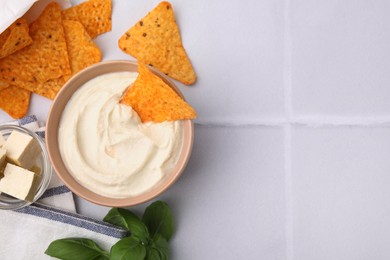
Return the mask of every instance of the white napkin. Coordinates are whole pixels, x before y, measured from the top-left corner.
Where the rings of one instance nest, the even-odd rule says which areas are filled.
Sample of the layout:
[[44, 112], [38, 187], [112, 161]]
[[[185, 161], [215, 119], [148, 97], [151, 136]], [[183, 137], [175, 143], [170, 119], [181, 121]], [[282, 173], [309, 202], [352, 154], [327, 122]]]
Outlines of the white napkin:
[[[30, 22], [36, 19], [37, 17], [48, 3], [54, 1], [52, 0], [0, 0], [0, 33], [2, 32], [17, 19], [25, 15], [26, 19]], [[62, 8], [67, 8], [71, 6], [70, 0], [54, 0], [60, 4]]]
[[[127, 232], [122, 229], [108, 224], [104, 222], [85, 217], [75, 213], [75, 205], [72, 192], [57, 178], [54, 172], [48, 189], [36, 203], [15, 211], [4, 210], [0, 211], [0, 259], [4, 260], [8, 259], [12, 260], [39, 259], [51, 259], [43, 253], [50, 243], [54, 240], [62, 238], [75, 237], [81, 237], [93, 239], [103, 248], [109, 251], [110, 247], [120, 238], [125, 236]], [[34, 131], [43, 138], [45, 133], [45, 128], [40, 125], [35, 116], [29, 116], [20, 120], [8, 123], [9, 124], [20, 125]]]
[[24, 15], [37, 0], [25, 0], [21, 1], [9, 0], [1, 0], [0, 3], [0, 18], [1, 16], [0, 25], [0, 33], [2, 32], [17, 19]]

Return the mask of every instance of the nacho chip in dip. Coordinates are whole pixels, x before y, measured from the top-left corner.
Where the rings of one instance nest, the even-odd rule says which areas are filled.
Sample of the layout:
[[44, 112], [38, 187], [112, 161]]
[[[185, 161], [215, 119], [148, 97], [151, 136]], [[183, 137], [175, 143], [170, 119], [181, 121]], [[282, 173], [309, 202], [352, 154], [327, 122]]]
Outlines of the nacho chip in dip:
[[196, 111], [187, 103], [168, 85], [158, 76], [151, 72], [147, 66], [141, 63], [138, 68], [139, 74], [133, 85], [126, 90], [120, 102], [123, 104], [130, 105], [138, 114], [142, 122], [150, 122], [148, 121], [159, 123], [159, 122], [192, 119], [196, 118]]

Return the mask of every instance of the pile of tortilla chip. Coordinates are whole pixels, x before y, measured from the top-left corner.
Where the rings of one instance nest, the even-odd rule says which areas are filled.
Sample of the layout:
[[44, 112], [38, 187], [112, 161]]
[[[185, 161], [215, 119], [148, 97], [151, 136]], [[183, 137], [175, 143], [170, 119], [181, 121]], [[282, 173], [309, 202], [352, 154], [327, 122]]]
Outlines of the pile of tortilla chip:
[[111, 0], [89, 0], [71, 8], [62, 10], [56, 2], [49, 3], [37, 19], [28, 26], [25, 19], [21, 18], [14, 22], [7, 30], [0, 34], [0, 108], [14, 118], [21, 118], [27, 113], [32, 92], [48, 98], [53, 99], [61, 88], [71, 76], [84, 68], [100, 61], [102, 56], [101, 51], [91, 39], [98, 35], [111, 30]]
[[126, 53], [132, 55], [138, 60], [139, 66], [139, 74], [133, 85], [128, 88], [123, 95], [120, 102], [123, 104], [130, 105], [138, 114], [142, 122], [157, 122], [192, 119], [196, 118], [196, 111], [187, 103], [167, 84], [159, 77], [148, 69], [148, 65], [181, 82], [188, 85], [193, 84], [196, 80], [196, 75], [186, 52], [182, 44], [181, 38], [174, 14], [172, 6], [169, 2], [162, 2], [126, 32], [122, 36], [118, 42], [119, 47]]

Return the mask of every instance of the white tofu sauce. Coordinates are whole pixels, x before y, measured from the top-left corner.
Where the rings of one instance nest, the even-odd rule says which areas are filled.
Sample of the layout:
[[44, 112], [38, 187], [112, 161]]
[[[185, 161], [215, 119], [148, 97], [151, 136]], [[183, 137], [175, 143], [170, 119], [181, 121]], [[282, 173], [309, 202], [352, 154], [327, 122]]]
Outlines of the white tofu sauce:
[[126, 72], [117, 72], [99, 76], [89, 81], [77, 90], [70, 99], [62, 115], [59, 132], [59, 145], [62, 158], [69, 171], [78, 182], [95, 193], [112, 198], [122, 198], [136, 196], [149, 190], [162, 180], [173, 170], [180, 154], [183, 140], [183, 127], [181, 121], [157, 123], [141, 123], [137, 113], [130, 107], [118, 103], [123, 92], [137, 77], [138, 73]]

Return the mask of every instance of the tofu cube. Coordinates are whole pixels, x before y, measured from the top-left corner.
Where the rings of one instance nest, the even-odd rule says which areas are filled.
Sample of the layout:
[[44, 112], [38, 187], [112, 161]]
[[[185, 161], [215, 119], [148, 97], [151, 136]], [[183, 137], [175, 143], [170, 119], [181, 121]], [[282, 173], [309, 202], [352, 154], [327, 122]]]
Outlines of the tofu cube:
[[7, 194], [21, 200], [29, 201], [31, 202], [34, 198], [39, 182], [37, 177], [35, 173], [15, 165], [8, 163], [7, 164], [4, 171], [4, 177], [0, 181], [0, 192]]
[[0, 133], [0, 149], [5, 143], [5, 139], [4, 138]]
[[39, 153], [39, 147], [36, 141], [29, 135], [22, 133], [18, 131], [12, 131], [10, 135], [4, 144], [3, 148], [7, 150], [7, 160], [15, 164], [24, 168], [29, 169], [34, 165], [36, 158]]

